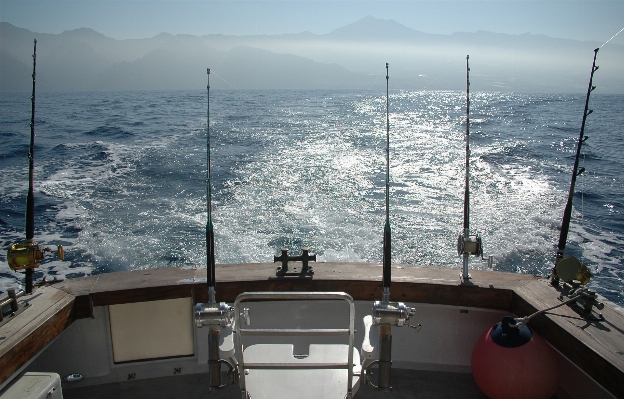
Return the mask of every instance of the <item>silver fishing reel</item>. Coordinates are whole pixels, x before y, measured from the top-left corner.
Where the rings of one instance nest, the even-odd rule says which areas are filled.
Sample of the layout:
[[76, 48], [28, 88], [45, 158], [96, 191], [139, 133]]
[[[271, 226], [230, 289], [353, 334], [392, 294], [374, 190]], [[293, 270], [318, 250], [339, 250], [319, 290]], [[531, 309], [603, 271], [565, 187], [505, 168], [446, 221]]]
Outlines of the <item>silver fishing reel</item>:
[[483, 250], [482, 239], [478, 234], [474, 235], [465, 235], [464, 233], [460, 233], [458, 237], [457, 247], [458, 255], [469, 254], [476, 256], [483, 256]]
[[234, 315], [234, 308], [223, 302], [219, 303], [211, 303], [207, 304], [199, 303], [195, 305], [194, 312], [194, 318], [196, 327], [200, 328], [204, 326], [218, 326], [225, 327], [232, 324], [232, 322]]
[[373, 306], [372, 318], [374, 324], [389, 324], [399, 326], [409, 325], [410, 318], [415, 315], [415, 308], [406, 307], [404, 303], [400, 302], [386, 302], [376, 301]]

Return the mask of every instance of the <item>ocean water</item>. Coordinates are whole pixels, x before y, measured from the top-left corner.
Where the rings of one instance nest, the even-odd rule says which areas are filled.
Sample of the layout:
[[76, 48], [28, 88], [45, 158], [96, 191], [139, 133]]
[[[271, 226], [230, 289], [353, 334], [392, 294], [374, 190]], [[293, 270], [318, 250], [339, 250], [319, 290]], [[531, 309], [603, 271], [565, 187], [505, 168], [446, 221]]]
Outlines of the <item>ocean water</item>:
[[[113, 92], [41, 93], [37, 94], [35, 167], [36, 241], [51, 246], [64, 244], [67, 259], [61, 262], [50, 256], [34, 276], [53, 275], [70, 278], [122, 270], [180, 266], [205, 267], [207, 91], [169, 91], [165, 92]], [[322, 261], [381, 262], [385, 190], [386, 103], [385, 90], [352, 91], [328, 90], [210, 90], [211, 162], [216, 263], [271, 262], [282, 246], [294, 253], [307, 246]], [[568, 190], [585, 99], [583, 95], [491, 93], [475, 92], [471, 94], [471, 231], [482, 235], [485, 256], [493, 255], [495, 270], [547, 275], [551, 269]], [[390, 91], [390, 215], [393, 243], [393, 263], [462, 268], [455, 244], [463, 225], [465, 92]], [[572, 225], [565, 254], [578, 257], [596, 273], [589, 286], [611, 301], [624, 306], [624, 220], [622, 216], [624, 161], [624, 96], [593, 94], [581, 164], [587, 171], [577, 179]], [[27, 188], [30, 109], [30, 93], [0, 93], [0, 291], [22, 283], [23, 274], [12, 272], [6, 263], [6, 247], [24, 238], [24, 218]], [[471, 257], [470, 268], [486, 269], [487, 262]]]

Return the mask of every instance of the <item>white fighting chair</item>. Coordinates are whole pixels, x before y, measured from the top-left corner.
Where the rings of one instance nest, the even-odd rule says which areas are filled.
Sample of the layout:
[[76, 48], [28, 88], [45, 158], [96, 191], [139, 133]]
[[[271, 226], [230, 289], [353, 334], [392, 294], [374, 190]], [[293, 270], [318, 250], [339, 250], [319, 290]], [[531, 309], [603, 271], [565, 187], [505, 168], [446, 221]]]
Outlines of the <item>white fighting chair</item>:
[[[239, 381], [243, 399], [257, 399], [264, 398], [276, 399], [309, 398], [318, 399], [322, 398], [351, 399], [359, 387], [361, 372], [360, 357], [358, 351], [354, 351], [354, 323], [355, 311], [353, 299], [347, 293], [333, 292], [251, 292], [239, 294], [234, 304], [235, 314], [234, 341], [239, 373]], [[290, 301], [337, 300], [346, 301], [349, 306], [349, 328], [315, 329], [261, 329], [245, 328], [241, 322], [241, 317], [249, 322], [248, 315], [240, 304], [246, 301]], [[342, 336], [348, 339], [348, 344], [310, 344], [308, 356], [296, 356], [293, 352], [294, 346], [288, 339], [303, 336]], [[242, 338], [251, 336], [278, 337], [285, 343], [258, 343], [244, 347]], [[271, 317], [279, 318], [280, 314], [272, 314]]]

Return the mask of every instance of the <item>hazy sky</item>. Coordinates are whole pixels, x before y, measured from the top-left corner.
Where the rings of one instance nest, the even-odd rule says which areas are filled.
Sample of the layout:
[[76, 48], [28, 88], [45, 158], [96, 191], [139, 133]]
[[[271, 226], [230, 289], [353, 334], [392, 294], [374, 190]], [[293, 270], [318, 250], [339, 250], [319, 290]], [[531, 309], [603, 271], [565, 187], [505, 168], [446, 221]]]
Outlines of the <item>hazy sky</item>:
[[[450, 34], [456, 32], [474, 32], [478, 30], [515, 34], [528, 33], [564, 38], [605, 42], [624, 27], [624, 0], [542, 0], [538, 1], [520, 0], [421, 0], [355, 0], [343, 1], [321, 0], [227, 0], [190, 0], [0, 0], [0, 20], [40, 33], [60, 33], [66, 30], [88, 27], [116, 39], [152, 37], [160, 33], [203, 35], [216, 33], [236, 35], [298, 33], [305, 31], [322, 34], [356, 21], [368, 15], [383, 19], [393, 19], [411, 28], [429, 33]], [[624, 31], [611, 43], [624, 44]]]

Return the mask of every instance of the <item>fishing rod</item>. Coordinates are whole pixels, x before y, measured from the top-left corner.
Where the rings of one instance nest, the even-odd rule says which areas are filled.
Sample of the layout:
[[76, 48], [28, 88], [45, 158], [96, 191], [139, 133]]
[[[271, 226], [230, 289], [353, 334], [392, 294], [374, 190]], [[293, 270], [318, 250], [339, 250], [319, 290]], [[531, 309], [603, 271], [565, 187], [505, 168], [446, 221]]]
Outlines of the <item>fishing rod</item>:
[[586, 97], [582, 121], [579, 138], [577, 144], [575, 159], [567, 201], [564, 212], [554, 267], [552, 271], [552, 282], [558, 284], [559, 277], [568, 280], [567, 275], [570, 274], [571, 278], [583, 282], [584, 284], [588, 281], [591, 274], [587, 268], [578, 261], [573, 262], [576, 269], [576, 273], [568, 272], [563, 270], [564, 267], [571, 266], [570, 262], [561, 262], [564, 258], [564, 252], [569, 231], [571, 219], [573, 199], [575, 188], [576, 178], [585, 171], [585, 168], [579, 168], [579, 161], [581, 153], [582, 144], [586, 141], [588, 137], [584, 135], [587, 116], [588, 116], [594, 111], [589, 109], [589, 101], [591, 93], [596, 87], [592, 85], [594, 74], [599, 68], [596, 64], [597, 54], [600, 48], [595, 48], [591, 72]]
[[465, 177], [464, 208], [463, 232], [459, 234], [457, 246], [458, 254], [463, 256], [463, 263], [461, 277], [463, 283], [468, 283], [470, 276], [468, 271], [469, 255], [482, 256], [483, 252], [482, 241], [479, 235], [470, 235], [469, 215], [470, 193], [469, 186], [470, 168], [470, 100], [470, 81], [469, 74], [470, 70], [469, 63], [469, 54], [466, 57], [466, 123], [465, 146]]
[[[26, 242], [32, 242], [34, 235], [34, 149], [35, 127], [35, 112], [36, 76], [36, 46], [37, 42], [34, 38], [33, 63], [32, 84], [31, 107], [30, 136], [30, 144], [28, 157], [29, 161], [29, 185], [27, 197], [26, 216]], [[33, 268], [26, 268], [25, 277], [26, 293], [31, 293], [33, 286]]]
[[[209, 390], [221, 389], [234, 382], [236, 378], [235, 367], [231, 362], [223, 359], [220, 343], [221, 330], [228, 330], [225, 335], [231, 336], [231, 332], [233, 325], [234, 308], [223, 302], [217, 304], [215, 289], [216, 280], [215, 275], [216, 264], [215, 259], [214, 230], [212, 218], [211, 162], [210, 125], [210, 68], [207, 68], [207, 142], [206, 146], [207, 156], [207, 214], [206, 233], [208, 304], [199, 303], [195, 305], [194, 310], [195, 323], [198, 328], [209, 326], [208, 340], [209, 364]], [[229, 382], [222, 382], [221, 367], [224, 363], [228, 368]], [[224, 338], [224, 343], [228, 340]]]
[[464, 232], [467, 236], [469, 227], [469, 159], [470, 155], [469, 144], [470, 110], [470, 101], [469, 90], [470, 86], [469, 73], [470, 70], [469, 65], [469, 54], [466, 57], [466, 71], [467, 69], [466, 80], [466, 129], [465, 142], [466, 146], [465, 167], [465, 182], [464, 205]]
[[[383, 242], [383, 253], [382, 300], [374, 302], [371, 316], [365, 316], [365, 329], [368, 330], [367, 337], [378, 336], [378, 342], [368, 342], [368, 350], [363, 367], [366, 371], [365, 383], [371, 385], [379, 391], [391, 391], [391, 368], [392, 326], [408, 326], [420, 329], [420, 325], [415, 326], [409, 325], [409, 320], [415, 313], [415, 309], [407, 307], [401, 302], [390, 302], [391, 270], [391, 233], [389, 213], [389, 190], [390, 170], [389, 147], [390, 133], [389, 112], [389, 64], [386, 62], [386, 163], [385, 208], [385, 220]], [[379, 367], [377, 386], [371, 380], [371, 369], [375, 365]], [[372, 329], [376, 330], [376, 334], [369, 334]], [[379, 356], [377, 360], [372, 360], [375, 356]]]
[[387, 166], [386, 171], [385, 194], [385, 210], [386, 216], [384, 228], [383, 245], [383, 279], [382, 283], [383, 287], [383, 302], [389, 302], [390, 297], [391, 277], [391, 231], [389, 215], [389, 189], [390, 171], [389, 148], [389, 133], [390, 129], [389, 116], [389, 64], [386, 62], [386, 145], [386, 160]]
[[[35, 128], [36, 81], [36, 50], [37, 40], [34, 38], [32, 83], [31, 106], [30, 137], [30, 143], [28, 156], [29, 162], [29, 185], [28, 189], [25, 220], [26, 240], [24, 243], [11, 244], [7, 252], [7, 260], [11, 269], [15, 271], [20, 270], [25, 270], [25, 293], [30, 294], [33, 290], [33, 277], [34, 269], [39, 267], [42, 260], [44, 252], [52, 252], [49, 248], [45, 248], [37, 244], [34, 240], [34, 215], [35, 211], [34, 190], [34, 150]], [[57, 255], [60, 260], [64, 260], [64, 253], [63, 248], [60, 244], [57, 248]]]
[[207, 258], [207, 280], [209, 296], [209, 302], [215, 305], [215, 262], [214, 239], [214, 232], [211, 208], [212, 208], [211, 177], [211, 156], [210, 133], [210, 70], [208, 67], [207, 72], [208, 79], [207, 84], [207, 213], [206, 236]]

